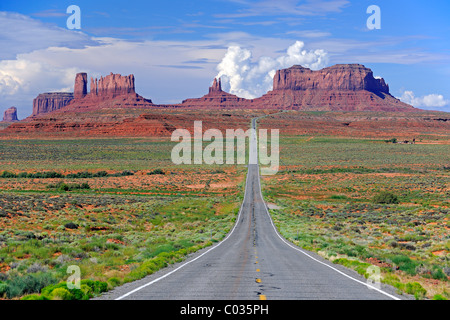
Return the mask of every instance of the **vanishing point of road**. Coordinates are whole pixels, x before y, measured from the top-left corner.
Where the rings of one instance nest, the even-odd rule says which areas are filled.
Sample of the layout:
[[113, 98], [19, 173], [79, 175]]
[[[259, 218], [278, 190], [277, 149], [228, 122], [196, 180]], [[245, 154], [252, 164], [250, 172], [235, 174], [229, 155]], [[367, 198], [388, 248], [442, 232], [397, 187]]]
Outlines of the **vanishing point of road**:
[[370, 284], [355, 272], [338, 265], [333, 264], [314, 253], [302, 249], [285, 240], [275, 228], [261, 193], [259, 168], [257, 160], [256, 118], [252, 122], [253, 131], [250, 137], [249, 152], [249, 160], [244, 199], [234, 227], [223, 241], [192, 255], [185, 261], [168, 267], [140, 280], [126, 284], [107, 293], [96, 299], [135, 300], [250, 300], [254, 299], [283, 300], [364, 300], [401, 299], [391, 287]]

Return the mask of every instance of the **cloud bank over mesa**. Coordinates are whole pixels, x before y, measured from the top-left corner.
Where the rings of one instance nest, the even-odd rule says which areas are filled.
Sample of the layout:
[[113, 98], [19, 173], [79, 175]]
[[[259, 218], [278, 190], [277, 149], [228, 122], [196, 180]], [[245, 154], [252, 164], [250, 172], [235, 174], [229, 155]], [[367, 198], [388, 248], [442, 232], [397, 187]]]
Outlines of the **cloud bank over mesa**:
[[292, 45], [288, 47], [286, 54], [274, 58], [265, 56], [261, 57], [256, 61], [252, 61], [252, 51], [236, 46], [229, 47], [223, 59], [217, 67], [218, 71], [217, 77], [221, 78], [225, 90], [240, 97], [250, 99], [259, 97], [271, 90], [273, 85], [273, 77], [277, 70], [287, 68], [293, 65], [300, 65], [315, 70], [320, 69], [327, 66], [329, 60], [327, 52], [321, 49], [313, 50], [304, 50], [305, 43], [297, 41]]

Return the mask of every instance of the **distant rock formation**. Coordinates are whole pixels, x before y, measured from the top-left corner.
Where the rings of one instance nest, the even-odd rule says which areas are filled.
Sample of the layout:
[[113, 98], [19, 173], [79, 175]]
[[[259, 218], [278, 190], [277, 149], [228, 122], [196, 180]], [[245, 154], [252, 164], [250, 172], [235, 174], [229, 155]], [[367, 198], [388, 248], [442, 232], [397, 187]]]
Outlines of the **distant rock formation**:
[[220, 79], [214, 79], [213, 85], [209, 89], [209, 93], [201, 98], [184, 100], [180, 106], [184, 107], [201, 108], [275, 109], [321, 111], [415, 111], [419, 110], [398, 100], [389, 93], [389, 87], [383, 78], [375, 78], [371, 69], [359, 64], [340, 64], [316, 71], [297, 65], [277, 71], [273, 79], [273, 90], [262, 96], [251, 100], [237, 97], [222, 90]]
[[88, 95], [89, 99], [94, 99], [98, 97], [103, 99], [106, 98], [112, 99], [118, 96], [124, 95], [135, 94], [135, 80], [134, 75], [123, 76], [119, 74], [110, 73], [110, 75], [95, 80], [91, 77], [90, 93]]
[[279, 109], [334, 111], [415, 111], [419, 110], [404, 103], [390, 95], [388, 86], [382, 78], [378, 79], [373, 76], [373, 71], [360, 64], [341, 64], [315, 71], [296, 65], [290, 68], [276, 71], [273, 81], [273, 90], [260, 98], [253, 100], [257, 107], [268, 106]]
[[221, 79], [217, 80], [217, 78], [215, 78], [213, 82], [213, 84], [209, 89], [209, 94], [217, 92], [222, 92], [221, 81]]
[[240, 108], [244, 107], [251, 101], [226, 92], [222, 90], [221, 83], [221, 79], [217, 79], [215, 78], [211, 87], [209, 87], [209, 93], [201, 98], [197, 98], [189, 99], [184, 100], [180, 106], [184, 107], [199, 108]]
[[15, 107], [10, 107], [9, 109], [5, 110], [3, 118], [3, 121], [8, 122], [10, 122], [19, 121], [17, 115], [17, 108]]
[[[139, 107], [145, 107], [154, 106], [150, 99], [146, 99], [139, 95], [135, 91], [135, 78], [133, 74], [126, 76], [110, 73], [109, 75], [95, 79], [91, 77], [90, 82], [90, 91], [82, 97], [76, 98], [63, 111], [73, 111], [77, 110], [80, 112], [102, 108], [106, 108], [115, 107], [120, 108]], [[82, 78], [80, 82], [80, 86], [86, 84], [87, 88], [87, 76]], [[78, 77], [81, 79], [81, 76], [76, 76]]]
[[76, 76], [75, 80], [74, 93], [74, 97], [75, 99], [79, 99], [84, 98], [87, 94], [87, 73], [78, 73]]
[[39, 115], [44, 114], [58, 110], [66, 106], [74, 99], [74, 93], [58, 92], [53, 93], [43, 93], [38, 95], [33, 101], [33, 107], [32, 118]]
[[[110, 73], [110, 75], [96, 79], [91, 78], [90, 88], [90, 92], [87, 91], [88, 83], [88, 77], [87, 73], [78, 73], [75, 78], [74, 93], [43, 93], [33, 100], [33, 112], [31, 118], [64, 108], [68, 110], [79, 109], [80, 111], [113, 106], [134, 107], [148, 106], [153, 105], [151, 101], [140, 96], [135, 92], [135, 80], [134, 75], [123, 76], [119, 74]], [[120, 98], [120, 101], [114, 101]]]
[[77, 73], [75, 80], [74, 93], [48, 93], [40, 94], [33, 102], [33, 117], [58, 110], [82, 112], [103, 108], [128, 108], [173, 107], [211, 109], [271, 109], [317, 111], [404, 111], [408, 112], [420, 110], [398, 100], [389, 93], [389, 87], [383, 78], [375, 78], [371, 69], [359, 64], [339, 64], [316, 71], [297, 65], [277, 71], [273, 79], [273, 89], [261, 97], [253, 99], [245, 99], [226, 92], [222, 90], [222, 83], [220, 78], [214, 80], [207, 94], [200, 98], [186, 99], [181, 104], [171, 105], [154, 105], [150, 99], [146, 99], [136, 93], [135, 88], [135, 78], [133, 74], [126, 76], [111, 73], [98, 79], [90, 78], [90, 92], [87, 91], [88, 83], [88, 75], [84, 73]]
[[351, 91], [366, 90], [375, 93], [384, 93], [389, 94], [389, 88], [383, 79], [375, 79], [371, 70], [359, 64], [349, 64], [345, 65], [341, 64], [326, 68], [317, 71], [313, 71], [307, 68], [297, 65], [290, 68], [277, 71], [274, 78], [273, 86], [273, 90], [326, 90], [330, 91], [334, 90]]

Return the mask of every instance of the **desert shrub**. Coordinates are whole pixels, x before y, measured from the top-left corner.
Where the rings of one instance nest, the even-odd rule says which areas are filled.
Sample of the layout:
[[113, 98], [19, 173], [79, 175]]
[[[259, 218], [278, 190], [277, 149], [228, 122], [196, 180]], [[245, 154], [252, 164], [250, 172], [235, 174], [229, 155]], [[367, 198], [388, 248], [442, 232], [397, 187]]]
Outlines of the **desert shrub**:
[[73, 296], [72, 295], [67, 289], [61, 288], [57, 288], [52, 291], [50, 296], [51, 298], [51, 300], [72, 300]]
[[7, 171], [3, 171], [1, 175], [0, 174], [0, 178], [17, 178], [17, 175], [11, 172]]
[[64, 178], [64, 175], [58, 172], [53, 171], [39, 172], [32, 173], [22, 172], [18, 174], [15, 174], [4, 170], [0, 176], [0, 178], [39, 178], [47, 179], [56, 178]]
[[150, 175], [165, 175], [165, 172], [163, 170], [159, 169], [155, 169], [150, 172], [146, 174]]
[[414, 295], [417, 300], [423, 299], [425, 296], [427, 292], [419, 283], [415, 282], [409, 282], [408, 284], [407, 282], [405, 289], [406, 293]]
[[108, 173], [105, 171], [100, 171], [95, 173], [91, 176], [96, 177], [104, 177], [108, 176]]
[[78, 229], [79, 226], [76, 224], [72, 222], [69, 222], [65, 224], [64, 227], [68, 229]]
[[435, 266], [432, 271], [431, 273], [431, 277], [434, 279], [445, 281], [449, 280], [448, 279], [446, 275], [442, 270], [441, 268]]
[[134, 172], [133, 172], [129, 170], [124, 170], [124, 171], [117, 173], [113, 174], [112, 176], [118, 177], [123, 176], [129, 176], [134, 175]]
[[107, 283], [105, 282], [90, 280], [81, 280], [80, 289], [69, 289], [66, 282], [62, 282], [57, 284], [48, 286], [42, 289], [41, 294], [44, 297], [50, 299], [77, 300], [87, 300], [95, 295], [107, 291]]
[[40, 263], [36, 262], [27, 269], [27, 273], [32, 273], [43, 272], [47, 271], [47, 267], [46, 266], [42, 266]]
[[65, 176], [62, 174], [57, 172], [51, 171], [47, 172], [39, 173], [30, 174], [29, 173], [28, 178], [43, 178], [47, 179], [54, 178], [62, 178]]
[[397, 265], [400, 270], [406, 272], [406, 273], [411, 275], [415, 275], [416, 273], [417, 262], [415, 262], [408, 257], [403, 255], [394, 255], [396, 256], [391, 256], [390, 259], [395, 265]]
[[88, 183], [74, 184], [67, 184], [63, 182], [60, 182], [56, 184], [48, 184], [47, 187], [49, 189], [56, 189], [59, 191], [64, 191], [83, 190], [90, 189], [90, 187]]
[[0, 282], [0, 298], [6, 293], [8, 286], [6, 283], [2, 282]]
[[79, 189], [90, 189], [90, 187], [88, 183], [82, 183], [81, 185], [80, 183]]
[[7, 287], [5, 291], [7, 298], [11, 299], [12, 298], [21, 296], [25, 294], [39, 293], [41, 289], [56, 282], [56, 279], [49, 273], [44, 273], [40, 272], [42, 273], [31, 274], [24, 276], [16, 276], [12, 278], [7, 281]]
[[125, 170], [119, 173], [109, 174], [105, 171], [100, 171], [93, 173], [85, 171], [81, 172], [67, 174], [65, 177], [68, 178], [72, 179], [87, 178], [96, 178], [113, 176], [114, 177], [127, 176], [134, 175], [134, 172], [133, 172], [129, 170]]
[[333, 195], [329, 198], [331, 199], [338, 200], [347, 200], [348, 198], [347, 196], [343, 195]]
[[373, 201], [374, 203], [381, 204], [398, 204], [399, 202], [398, 197], [394, 194], [390, 192], [386, 191], [382, 192], [380, 192], [380, 193], [374, 196]]
[[107, 282], [111, 287], [115, 287], [120, 285], [122, 283], [121, 279], [120, 279], [117, 277], [112, 277], [108, 279]]
[[48, 300], [47, 298], [42, 296], [38, 294], [30, 294], [32, 295], [27, 295], [21, 298], [21, 300]]
[[333, 259], [333, 263], [338, 264], [340, 264], [346, 267], [351, 268], [358, 272], [361, 275], [365, 276], [367, 272], [368, 267], [372, 266], [368, 263], [360, 262], [355, 260], [351, 260], [343, 258], [339, 258], [334, 260]]
[[90, 172], [78, 172], [76, 173], [71, 173], [66, 175], [66, 178], [72, 179], [85, 178], [92, 178], [94, 174]]

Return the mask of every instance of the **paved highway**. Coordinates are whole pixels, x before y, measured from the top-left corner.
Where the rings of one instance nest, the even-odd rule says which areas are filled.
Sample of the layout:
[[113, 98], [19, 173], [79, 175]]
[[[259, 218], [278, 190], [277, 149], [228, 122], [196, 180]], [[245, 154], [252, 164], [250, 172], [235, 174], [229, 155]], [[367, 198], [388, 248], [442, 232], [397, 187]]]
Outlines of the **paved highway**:
[[[229, 300], [274, 299], [285, 300], [294, 299], [298, 300], [339, 299], [351, 300], [362, 299], [367, 300], [400, 299], [390, 287], [369, 287], [364, 279], [354, 272], [343, 267], [335, 265], [310, 252], [298, 248], [280, 236], [273, 224], [261, 194], [259, 168], [257, 163], [256, 132], [250, 138], [250, 154], [244, 199], [236, 224], [225, 240], [192, 256], [188, 260], [160, 271], [141, 280], [124, 285], [100, 297], [99, 299], [132, 300]], [[254, 129], [256, 121], [251, 121]]]

